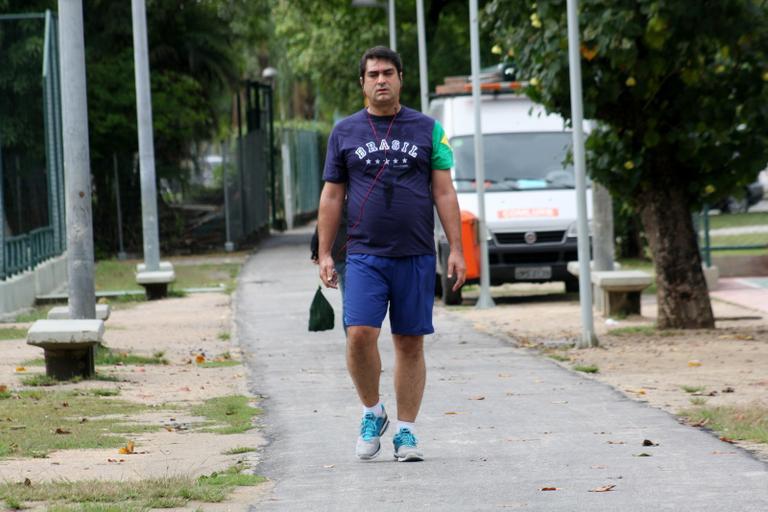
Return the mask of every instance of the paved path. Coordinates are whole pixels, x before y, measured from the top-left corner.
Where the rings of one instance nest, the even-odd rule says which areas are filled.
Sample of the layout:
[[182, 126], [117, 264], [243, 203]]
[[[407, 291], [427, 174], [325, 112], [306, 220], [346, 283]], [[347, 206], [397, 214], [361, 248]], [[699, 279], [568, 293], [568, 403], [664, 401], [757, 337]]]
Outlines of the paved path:
[[[381, 457], [370, 463], [358, 462], [353, 454], [360, 409], [344, 364], [344, 345], [341, 328], [325, 333], [307, 333], [307, 309], [318, 282], [315, 268], [308, 260], [309, 231], [305, 230], [269, 239], [245, 265], [238, 288], [236, 306], [237, 334], [249, 365], [252, 392], [265, 395], [264, 431], [270, 440], [257, 470], [275, 483], [273, 491], [265, 500], [252, 506], [253, 511], [424, 511], [526, 510], [539, 511], [692, 511], [765, 512], [768, 508], [768, 466], [705, 432], [681, 425], [670, 415], [626, 398], [605, 385], [569, 371], [496, 338], [475, 332], [471, 326], [437, 306], [435, 335], [427, 338], [428, 377], [427, 392], [417, 428], [427, 460], [422, 463], [395, 463], [391, 457], [391, 431], [386, 433]], [[383, 397], [390, 411], [394, 411], [391, 343], [383, 332]], [[614, 491], [601, 493], [588, 491], [612, 483]], [[328, 292], [329, 296], [339, 312], [338, 292]], [[645, 438], [660, 446], [642, 447]]]

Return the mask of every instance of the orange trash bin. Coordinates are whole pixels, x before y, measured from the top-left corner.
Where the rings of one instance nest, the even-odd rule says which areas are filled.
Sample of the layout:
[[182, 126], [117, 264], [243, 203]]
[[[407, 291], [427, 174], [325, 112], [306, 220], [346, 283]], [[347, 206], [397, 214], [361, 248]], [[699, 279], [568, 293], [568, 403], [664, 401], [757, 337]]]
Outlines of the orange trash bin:
[[467, 269], [466, 276], [466, 280], [479, 279], [480, 275], [480, 247], [478, 235], [478, 219], [474, 214], [465, 210], [461, 210], [461, 230], [462, 246]]

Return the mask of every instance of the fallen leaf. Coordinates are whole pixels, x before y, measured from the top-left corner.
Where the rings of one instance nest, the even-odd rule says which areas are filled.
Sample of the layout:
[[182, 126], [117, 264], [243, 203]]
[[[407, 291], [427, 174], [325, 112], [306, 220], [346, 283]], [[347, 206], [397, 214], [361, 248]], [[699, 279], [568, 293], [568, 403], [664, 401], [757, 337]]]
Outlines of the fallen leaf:
[[476, 400], [480, 401], [481, 400], [485, 400], [485, 396], [477, 396], [473, 397], [470, 397], [470, 400]]
[[55, 430], [55, 434], [63, 434], [61, 435], [67, 434], [71, 434], [71, 431], [65, 430], [61, 428], [56, 428]]
[[0, 393], [8, 391], [7, 390], [7, 386], [5, 385], [0, 385]]
[[644, 439], [642, 443], [642, 446], [647, 446], [645, 447], [652, 446], [659, 446], [659, 444], [652, 441], [648, 439]]
[[690, 426], [695, 427], [702, 427], [708, 424], [710, 420], [709, 418], [705, 418], [705, 419], [690, 423]]
[[608, 492], [614, 489], [615, 488], [615, 484], [609, 484], [594, 489], [590, 489], [589, 492]]
[[126, 446], [120, 448], [118, 451], [121, 454], [133, 454], [135, 446], [134, 442], [129, 440], [126, 445]]
[[735, 389], [732, 387], [729, 386], [725, 388], [720, 392], [725, 393], [731, 393], [735, 392]]
[[729, 438], [725, 436], [721, 436], [719, 439], [724, 442], [728, 443], [733, 444], [736, 442], [734, 439]]
[[26, 370], [26, 368], [22, 366], [18, 366], [20, 367], [16, 367], [15, 370], [17, 372], [25, 372]]
[[30, 487], [32, 484], [31, 480], [29, 478], [25, 478], [23, 484], [25, 486]]
[[560, 490], [560, 488], [554, 487], [543, 487], [539, 489], [541, 490], [539, 491], [556, 491]]
[[192, 390], [187, 386], [185, 386], [180, 388], [179, 387], [179, 391], [186, 391], [188, 392]]
[[446, 415], [456, 415], [461, 414], [460, 412], [450, 411], [443, 413]]
[[125, 462], [125, 459], [118, 459], [108, 458], [107, 461], [111, 463], [120, 463]]
[[195, 362], [198, 364], [200, 364], [204, 363], [206, 359], [204, 355], [202, 354], [198, 354], [195, 358]]
[[66, 402], [62, 402], [62, 407], [69, 407], [69, 403], [65, 401]]
[[688, 367], [699, 367], [702, 365], [701, 361], [697, 360], [691, 360], [687, 362]]
[[610, 440], [606, 442], [608, 443], [606, 444], [617, 445], [621, 445], [626, 443], [623, 441], [616, 441]]
[[652, 455], [648, 453], [642, 452], [643, 453], [635, 454], [632, 456], [639, 457], [651, 457]]

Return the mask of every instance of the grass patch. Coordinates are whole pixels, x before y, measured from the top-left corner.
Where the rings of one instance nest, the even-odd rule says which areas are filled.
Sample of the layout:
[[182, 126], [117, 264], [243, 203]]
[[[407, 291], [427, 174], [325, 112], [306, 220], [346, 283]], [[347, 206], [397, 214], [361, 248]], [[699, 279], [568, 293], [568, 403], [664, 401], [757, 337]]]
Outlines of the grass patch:
[[252, 452], [256, 451], [256, 448], [250, 447], [236, 447], [222, 452], [223, 455], [234, 455]]
[[768, 224], [768, 213], [760, 212], [755, 212], [753, 213], [744, 213], [720, 215], [711, 215], [709, 218], [710, 229], [737, 227], [741, 227], [755, 225], [764, 225]]
[[585, 373], [590, 373], [594, 374], [599, 372], [599, 368], [595, 365], [576, 365], [572, 368], [576, 371], [582, 372]]
[[762, 245], [768, 247], [768, 233], [761, 232], [759, 233], [749, 233], [734, 235], [719, 235], [711, 236], [710, 241], [711, 247], [726, 246]]
[[24, 360], [21, 364], [22, 367], [37, 367], [44, 366], [45, 362], [44, 363], [44, 358], [34, 358], [36, 359]]
[[572, 359], [568, 356], [556, 353], [548, 353], [547, 357], [556, 361], [563, 362], [568, 362]]
[[768, 443], [768, 406], [757, 404], [751, 404], [746, 406], [733, 406], [703, 407], [682, 411], [681, 415], [692, 422], [706, 422], [705, 426], [731, 439], [750, 441], [760, 443]]
[[702, 406], [706, 404], [707, 402], [707, 398], [701, 397], [693, 397], [689, 399], [690, 403], [695, 406]]
[[225, 341], [230, 340], [230, 333], [228, 332], [222, 332], [217, 335], [218, 339], [221, 340]]
[[14, 327], [2, 327], [0, 330], [0, 340], [15, 340], [26, 339], [27, 329]]
[[208, 426], [202, 431], [226, 434], [241, 433], [253, 428], [252, 418], [261, 413], [261, 409], [249, 406], [249, 397], [239, 395], [229, 395], [231, 396], [218, 397], [207, 400], [202, 404], [191, 408], [191, 414], [208, 418]]
[[263, 477], [243, 473], [243, 466], [237, 465], [227, 470], [196, 478], [185, 476], [177, 476], [137, 481], [80, 481], [41, 483], [29, 486], [17, 483], [8, 483], [0, 484], [0, 495], [5, 496], [6, 504], [11, 500], [20, 506], [27, 502], [44, 502], [50, 505], [46, 510], [60, 512], [135, 512], [156, 508], [184, 507], [189, 501], [199, 501], [209, 503], [223, 502], [235, 487], [257, 485], [265, 481]]
[[703, 386], [692, 386], [684, 385], [680, 387], [682, 388], [681, 389], [687, 393], [697, 393], [702, 391], [706, 388]]
[[37, 306], [28, 311], [27, 311], [16, 316], [13, 321], [15, 323], [32, 323], [38, 320], [43, 319], [47, 319], [48, 312], [53, 308], [50, 306]]
[[123, 437], [108, 434], [117, 430], [135, 432], [160, 429], [160, 426], [132, 425], [128, 423], [126, 415], [146, 410], [143, 405], [112, 399], [105, 399], [92, 391], [61, 391], [47, 392], [38, 390], [16, 392], [13, 398], [0, 401], [0, 448], [0, 457], [21, 457], [43, 456], [53, 450], [80, 448], [114, 448], [124, 445], [127, 440]]
[[[180, 289], [189, 288], [216, 287], [222, 284], [226, 287], [234, 288], [241, 266], [239, 263], [202, 263], [194, 265], [175, 265], [174, 270], [176, 277], [173, 289], [169, 290], [169, 296], [174, 297], [184, 296]], [[95, 266], [95, 283], [97, 291], [130, 290], [136, 289], [135, 272], [137, 260], [122, 260], [111, 259], [98, 261]], [[145, 299], [142, 293], [140, 301]]]
[[118, 352], [102, 345], [96, 347], [95, 365], [168, 365], [169, 361], [157, 353], [150, 357], [140, 356], [126, 352]]
[[638, 326], [630, 326], [617, 328], [608, 330], [607, 334], [614, 336], [648, 336], [667, 337], [677, 335], [679, 331], [673, 330], [658, 330], [655, 325], [640, 325]]
[[213, 360], [211, 361], [207, 361], [203, 363], [197, 364], [197, 367], [202, 368], [215, 368], [236, 366], [242, 364], [241, 361], [229, 360]]
[[32, 374], [21, 377], [21, 383], [25, 386], [33, 387], [50, 386], [56, 385], [60, 382], [56, 379], [45, 374]]

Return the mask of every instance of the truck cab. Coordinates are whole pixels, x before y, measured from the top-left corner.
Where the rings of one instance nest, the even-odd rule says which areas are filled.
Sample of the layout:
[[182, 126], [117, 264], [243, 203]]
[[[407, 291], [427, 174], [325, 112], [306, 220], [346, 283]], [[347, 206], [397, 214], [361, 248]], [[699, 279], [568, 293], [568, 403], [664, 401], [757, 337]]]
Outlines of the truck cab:
[[[578, 280], [567, 272], [567, 262], [577, 260], [577, 213], [574, 169], [568, 159], [572, 141], [572, 135], [563, 118], [554, 114], [547, 114], [542, 106], [515, 92], [515, 84], [483, 84], [484, 92], [481, 97], [485, 176], [485, 213], [487, 232], [476, 235], [488, 237], [490, 280], [492, 285], [519, 282], [564, 282], [566, 291], [578, 291]], [[439, 91], [430, 104], [430, 115], [442, 124], [454, 153], [454, 166], [451, 171], [463, 219], [470, 219], [478, 215], [474, 146], [474, 100], [463, 86], [463, 91]], [[453, 293], [444, 268], [449, 249], [446, 237], [438, 220], [435, 233], [437, 256], [437, 283], [436, 290], [446, 304], [461, 304], [461, 290]], [[468, 283], [478, 282], [480, 277], [469, 274]], [[588, 210], [591, 211], [591, 187], [587, 192]]]

